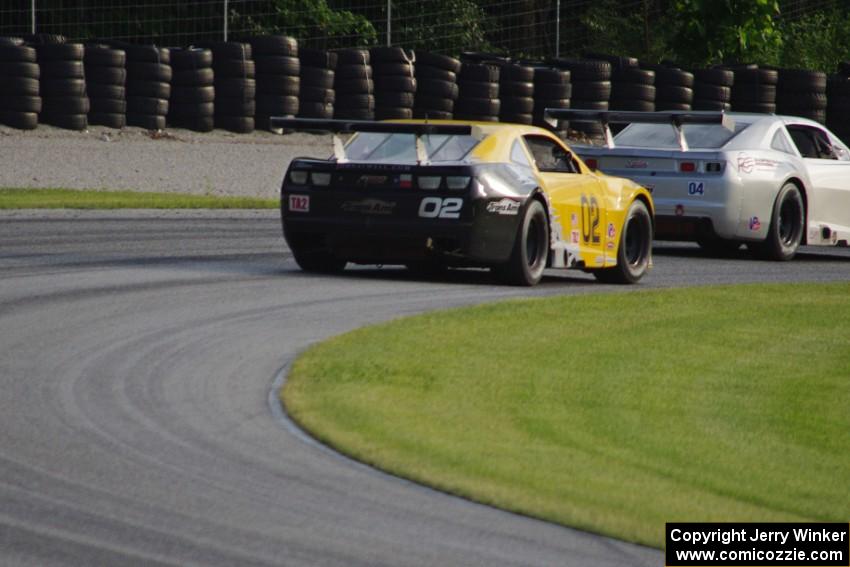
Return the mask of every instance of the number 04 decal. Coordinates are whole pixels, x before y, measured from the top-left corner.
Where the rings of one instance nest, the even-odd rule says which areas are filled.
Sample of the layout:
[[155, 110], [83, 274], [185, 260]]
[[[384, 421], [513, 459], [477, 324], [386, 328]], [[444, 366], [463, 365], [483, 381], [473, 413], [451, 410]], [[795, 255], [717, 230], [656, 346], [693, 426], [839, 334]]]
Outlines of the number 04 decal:
[[435, 218], [458, 219], [464, 201], [460, 198], [450, 198], [428, 197], [421, 201], [418, 213], [418, 217], [429, 218]]

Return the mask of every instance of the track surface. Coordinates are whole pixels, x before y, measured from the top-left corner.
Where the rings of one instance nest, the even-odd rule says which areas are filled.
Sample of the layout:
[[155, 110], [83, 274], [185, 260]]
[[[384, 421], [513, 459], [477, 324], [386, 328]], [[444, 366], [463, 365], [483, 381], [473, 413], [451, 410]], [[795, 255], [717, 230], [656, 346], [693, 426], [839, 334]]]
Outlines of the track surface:
[[[624, 288], [597, 285], [585, 273], [554, 274], [533, 290], [497, 286], [484, 271], [456, 272], [439, 281], [415, 280], [399, 269], [357, 269], [335, 278], [301, 274], [286, 253], [275, 213], [138, 215], [127, 213], [0, 216], [0, 562], [4, 565], [229, 565], [661, 565], [659, 552], [495, 510], [425, 489], [356, 465], [303, 441], [275, 416], [267, 401], [275, 376], [292, 357], [313, 342], [365, 324], [421, 311], [518, 296], [620, 291]], [[743, 253], [736, 259], [703, 259], [693, 246], [657, 247], [654, 270], [639, 288], [734, 282], [844, 280], [850, 278], [850, 252], [809, 248], [789, 265], [754, 261]]]

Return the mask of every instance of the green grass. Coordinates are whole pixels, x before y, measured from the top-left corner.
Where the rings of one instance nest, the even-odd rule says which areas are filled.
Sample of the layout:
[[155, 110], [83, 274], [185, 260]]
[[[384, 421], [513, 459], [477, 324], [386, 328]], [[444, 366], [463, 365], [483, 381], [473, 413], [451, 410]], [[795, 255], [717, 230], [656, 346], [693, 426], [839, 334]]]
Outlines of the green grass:
[[296, 361], [281, 395], [290, 415], [318, 438], [355, 458], [402, 476], [502, 508], [661, 548], [665, 521], [848, 521], [850, 506], [850, 283], [829, 285], [761, 285], [689, 289], [515, 301], [418, 316], [351, 332], [313, 347]]
[[238, 197], [126, 191], [111, 191], [56, 189], [27, 189], [9, 188], [0, 190], [0, 209], [186, 209], [247, 209], [278, 208], [278, 200], [248, 197]]

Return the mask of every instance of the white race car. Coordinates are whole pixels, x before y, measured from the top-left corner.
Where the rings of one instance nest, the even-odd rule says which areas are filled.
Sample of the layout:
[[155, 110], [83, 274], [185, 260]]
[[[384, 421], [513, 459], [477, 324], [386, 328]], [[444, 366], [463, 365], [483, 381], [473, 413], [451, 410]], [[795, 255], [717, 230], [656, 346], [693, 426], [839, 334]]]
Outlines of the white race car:
[[[663, 112], [630, 112], [552, 109], [547, 112], [552, 119], [600, 121], [607, 136], [604, 146], [571, 145], [589, 166], [609, 174], [633, 179], [651, 191], [656, 207], [656, 240], [690, 240], [715, 253], [736, 249], [744, 242], [756, 255], [775, 260], [790, 260], [800, 245], [846, 246], [850, 238], [850, 150], [835, 135], [818, 123], [804, 118], [763, 114], [673, 111]], [[608, 123], [629, 123], [615, 136], [611, 135]]]

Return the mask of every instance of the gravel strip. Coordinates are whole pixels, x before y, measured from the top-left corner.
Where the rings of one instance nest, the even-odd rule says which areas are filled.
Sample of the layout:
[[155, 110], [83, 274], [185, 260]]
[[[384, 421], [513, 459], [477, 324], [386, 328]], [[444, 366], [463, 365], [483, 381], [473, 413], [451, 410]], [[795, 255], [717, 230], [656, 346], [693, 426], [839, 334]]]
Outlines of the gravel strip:
[[169, 129], [159, 134], [133, 127], [117, 130], [94, 125], [82, 133], [40, 124], [36, 130], [22, 131], [0, 126], [0, 153], [3, 157], [3, 166], [0, 170], [0, 187], [132, 190], [213, 195], [251, 196], [273, 198], [278, 195], [282, 175], [292, 158], [300, 156], [326, 157], [332, 153], [331, 136], [300, 133], [281, 135], [260, 131], [245, 135], [219, 130], [209, 133], [201, 133], [180, 129]]

